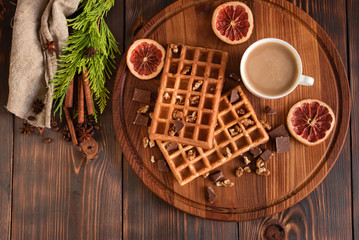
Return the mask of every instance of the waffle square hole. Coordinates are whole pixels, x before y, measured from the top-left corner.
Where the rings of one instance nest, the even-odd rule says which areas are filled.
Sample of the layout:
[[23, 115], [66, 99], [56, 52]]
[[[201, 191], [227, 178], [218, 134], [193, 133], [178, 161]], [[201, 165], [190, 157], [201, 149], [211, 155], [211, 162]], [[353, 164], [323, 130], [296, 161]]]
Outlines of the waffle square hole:
[[243, 105], [241, 106], [237, 108], [236, 107], [236, 112], [238, 115], [240, 117], [244, 116], [247, 112], [247, 111]]
[[219, 112], [221, 112], [227, 109], [228, 109], [229, 106], [228, 105], [226, 101], [222, 99], [221, 100], [219, 104]]
[[215, 151], [209, 155], [208, 154], [208, 158], [207, 156], [208, 160], [212, 166], [214, 163], [220, 162], [219, 161], [221, 160], [221, 156]]
[[205, 73], [205, 66], [197, 65], [196, 74], [195, 75], [197, 76], [204, 77]]
[[198, 61], [205, 62], [207, 62], [208, 56], [208, 52], [206, 51], [200, 51], [199, 57]]
[[208, 129], [200, 129], [199, 132], [198, 139], [199, 141], [203, 141], [206, 142], [208, 138]]
[[186, 96], [187, 95], [181, 94], [177, 94], [176, 97], [175, 103], [178, 105], [183, 105], [185, 104]]
[[196, 172], [200, 172], [202, 170], [206, 168], [206, 166], [202, 160], [200, 160], [195, 163], [193, 165], [196, 171]]
[[170, 109], [168, 108], [162, 107], [160, 112], [159, 114], [159, 118], [166, 119], [166, 121], [169, 117], [169, 113]]
[[189, 86], [189, 82], [190, 82], [189, 78], [181, 78], [180, 81], [179, 89], [184, 90], [186, 90], [187, 91]]
[[194, 60], [194, 50], [192, 49], [187, 49], [185, 56], [185, 59], [190, 60]]
[[192, 176], [191, 172], [187, 166], [185, 169], [184, 167], [184, 169], [180, 171], [180, 174], [182, 178], [182, 180], [184, 180]]
[[179, 45], [175, 46], [178, 48], [176, 49], [172, 49], [172, 56], [170, 57], [177, 59], [175, 58], [180, 58], [182, 49], [183, 48]]
[[212, 63], [217, 64], [221, 64], [222, 60], [222, 54], [219, 52], [214, 52], [213, 55], [212, 59]]
[[209, 83], [207, 86], [206, 92], [210, 94], [215, 94], [216, 89], [216, 85], [218, 84], [213, 83]]
[[164, 122], [158, 122], [157, 125], [155, 133], [158, 134], [165, 134], [166, 125], [168, 125]]
[[194, 107], [198, 107], [200, 100], [200, 95], [190, 95], [189, 100], [189, 105]]
[[172, 93], [168, 92], [165, 92], [162, 97], [162, 102], [167, 104], [171, 103], [172, 97]]
[[212, 120], [212, 114], [203, 112], [202, 114], [201, 121], [201, 125], [210, 125], [210, 124]]
[[223, 132], [218, 133], [215, 137], [215, 138], [217, 145], [221, 145], [222, 144], [228, 140], [228, 136], [224, 133], [226, 132], [221, 131]]
[[166, 83], [165, 87], [171, 89], [173, 89], [175, 85], [176, 81], [176, 78], [171, 77], [167, 77], [166, 82]]
[[180, 72], [181, 75], [191, 75], [192, 71], [192, 65], [190, 64], [184, 64]]
[[179, 155], [173, 158], [173, 162], [176, 167], [176, 168], [180, 166], [181, 166], [181, 165], [186, 163], [186, 161], [183, 157], [182, 154], [179, 154]]
[[249, 135], [253, 142], [254, 141], [255, 141], [261, 138], [262, 136], [262, 135], [258, 129], [255, 130], [249, 133]]
[[243, 127], [246, 129], [248, 129], [254, 125], [255, 125], [255, 123], [251, 117], [243, 119], [239, 122], [243, 125]]
[[236, 145], [238, 149], [241, 149], [247, 146], [248, 144], [244, 136], [239, 138], [235, 141], [235, 145]]
[[179, 62], [171, 62], [169, 68], [169, 73], [173, 74], [177, 74], [178, 70]]
[[225, 125], [229, 124], [230, 123], [235, 121], [236, 119], [236, 118], [232, 112], [233, 111], [229, 111], [220, 117], [222, 118], [222, 119]]
[[193, 135], [195, 130], [195, 127], [193, 126], [186, 126], [183, 131], [184, 131], [184, 133], [183, 137], [186, 138], [193, 139]]
[[209, 77], [214, 79], [218, 79], [219, 77], [219, 69], [217, 68], [211, 68]]
[[213, 109], [213, 105], [214, 99], [212, 98], [206, 97], [204, 103], [203, 107], [206, 109]]
[[196, 80], [196, 78], [193, 82], [191, 90], [193, 91], [200, 92], [202, 91], [203, 81], [204, 80]]

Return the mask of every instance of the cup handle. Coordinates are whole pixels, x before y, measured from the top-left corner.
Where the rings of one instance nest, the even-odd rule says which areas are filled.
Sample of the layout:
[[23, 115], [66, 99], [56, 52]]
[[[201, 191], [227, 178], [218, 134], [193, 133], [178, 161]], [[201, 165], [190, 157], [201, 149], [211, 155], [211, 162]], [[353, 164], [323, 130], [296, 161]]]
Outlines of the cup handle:
[[314, 83], [314, 79], [311, 77], [303, 75], [300, 76], [299, 85], [310, 86], [312, 86]]

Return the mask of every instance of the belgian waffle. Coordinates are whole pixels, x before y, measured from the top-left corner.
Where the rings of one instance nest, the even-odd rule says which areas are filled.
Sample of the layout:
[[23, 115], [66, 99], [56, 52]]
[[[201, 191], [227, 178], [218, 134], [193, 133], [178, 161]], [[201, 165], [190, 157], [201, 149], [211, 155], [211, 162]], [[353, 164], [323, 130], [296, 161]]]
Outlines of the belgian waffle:
[[[161, 83], [158, 96], [155, 107], [150, 132], [150, 138], [154, 140], [169, 141], [196, 146], [208, 149], [213, 147], [214, 132], [218, 111], [219, 102], [223, 85], [228, 53], [226, 52], [204, 48], [187, 46], [182, 44], [175, 45], [171, 44], [167, 49], [167, 54], [161, 79]], [[182, 121], [185, 125], [183, 129], [177, 133], [171, 133], [171, 127], [176, 119]]]
[[[214, 134], [214, 145], [212, 149], [208, 150], [198, 147], [194, 147], [190, 145], [186, 145], [178, 144], [178, 148], [174, 150], [167, 150], [166, 146], [170, 142], [156, 141], [170, 167], [175, 177], [182, 186], [199, 176], [209, 172], [221, 165], [231, 160], [255, 147], [268, 141], [269, 137], [261, 123], [258, 120], [253, 108], [239, 85], [231, 91], [223, 95], [220, 100], [218, 117], [216, 127]], [[230, 97], [233, 90], [237, 90], [239, 94], [239, 100], [234, 103], [230, 103]], [[248, 122], [253, 124], [248, 125]]]

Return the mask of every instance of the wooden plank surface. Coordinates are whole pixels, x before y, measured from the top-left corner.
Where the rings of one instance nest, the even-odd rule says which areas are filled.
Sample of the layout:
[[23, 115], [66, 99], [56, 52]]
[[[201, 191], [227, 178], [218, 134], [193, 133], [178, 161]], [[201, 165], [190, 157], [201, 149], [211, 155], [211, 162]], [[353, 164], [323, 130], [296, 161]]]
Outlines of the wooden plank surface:
[[[3, 107], [0, 111], [1, 134], [0, 169], [0, 239], [10, 239], [11, 177], [12, 142], [14, 146], [14, 155], [12, 239], [205, 239], [260, 239], [267, 226], [273, 223], [281, 223], [290, 239], [351, 239], [353, 231], [355, 237], [359, 239], [359, 192], [357, 188], [359, 181], [358, 173], [359, 167], [358, 136], [351, 133], [351, 144], [352, 148], [350, 152], [350, 135], [339, 159], [323, 183], [309, 196], [293, 207], [279, 214], [263, 219], [241, 223], [229, 223], [205, 220], [188, 215], [166, 204], [146, 188], [134, 174], [124, 159], [122, 169], [121, 156], [112, 125], [112, 115], [109, 106], [102, 118], [101, 144], [103, 151], [98, 160], [81, 162], [81, 157], [74, 148], [61, 140], [59, 134], [48, 131], [44, 133], [55, 141], [45, 146], [38, 135], [23, 138], [19, 133], [22, 121], [17, 118], [13, 128], [12, 121], [13, 117]], [[354, 100], [358, 98], [358, 20], [357, 10], [359, 6], [356, 0], [348, 0], [348, 15], [346, 15], [346, 1], [322, 0], [313, 1], [307, 0], [297, 1], [293, 2], [314, 17], [334, 41], [345, 64], [350, 66], [348, 74], [351, 80], [352, 96]], [[121, 47], [129, 45], [133, 29], [144, 23], [156, 13], [172, 2], [168, 0], [147, 1], [143, 0], [126, 0], [126, 2], [116, 0], [116, 6], [111, 11], [107, 20]], [[1, 25], [0, 62], [0, 78], [3, 87], [0, 102], [4, 106], [7, 100], [7, 82], [10, 47], [10, 22], [15, 8], [9, 1], [5, 1], [8, 12]], [[358, 133], [358, 104], [353, 101], [352, 133]], [[347, 38], [346, 17], [349, 21], [349, 40]], [[126, 5], [126, 15], [122, 14]], [[352, 207], [352, 188], [353, 190], [353, 210]]]
[[[10, 239], [11, 219], [11, 197], [12, 175], [12, 168], [13, 158], [12, 154], [13, 146], [13, 121], [14, 117], [10, 114], [7, 111], [4, 107], [0, 107], [0, 124], [1, 128], [0, 147], [0, 233], [1, 239]], [[11, 33], [12, 31], [10, 23], [11, 17], [14, 13], [15, 7], [11, 5], [8, 1], [4, 1], [0, 0], [0, 80], [1, 84], [0, 95], [0, 105], [5, 106], [7, 102], [8, 90], [8, 84], [7, 77], [9, 73], [9, 61], [11, 41]]]
[[[12, 239], [122, 239], [122, 166], [121, 151], [118, 147], [112, 123], [112, 115], [109, 108], [101, 118], [101, 131], [96, 136], [102, 149], [97, 160], [85, 160], [81, 153], [71, 144], [63, 141], [60, 133], [55, 133], [50, 130], [45, 131], [44, 136], [53, 138], [53, 142], [46, 144], [42, 143], [42, 138], [37, 135], [23, 137], [18, 130], [22, 124], [22, 120], [16, 118], [15, 124], [14, 147], [14, 167]], [[115, 36], [120, 42], [121, 47], [124, 23], [122, 19], [124, 2], [116, 0], [116, 4], [106, 19]], [[113, 89], [110, 80], [109, 89]]]
[[349, 77], [351, 86], [352, 102], [351, 129], [351, 151], [352, 167], [351, 165], [352, 173], [352, 191], [353, 221], [353, 235], [354, 239], [359, 239], [359, 173], [358, 175], [359, 167], [359, 114], [358, 116], [359, 108], [359, 63], [359, 33], [358, 29], [359, 21], [359, 16], [358, 12], [359, 6], [359, 1], [355, 0], [347, 0], [348, 38], [348, 50], [349, 54], [348, 65], [349, 65], [348, 72]]

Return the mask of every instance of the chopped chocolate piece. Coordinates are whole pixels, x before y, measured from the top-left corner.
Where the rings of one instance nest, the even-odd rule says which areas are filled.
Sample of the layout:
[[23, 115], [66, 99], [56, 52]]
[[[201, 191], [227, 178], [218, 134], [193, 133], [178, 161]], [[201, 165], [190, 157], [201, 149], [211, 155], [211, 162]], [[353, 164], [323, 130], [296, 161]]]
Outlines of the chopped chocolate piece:
[[167, 151], [173, 151], [178, 149], [178, 144], [173, 142], [169, 142], [171, 143], [168, 143], [165, 147]]
[[272, 139], [274, 139], [278, 137], [288, 137], [289, 135], [289, 134], [284, 125], [282, 123], [281, 125], [274, 129], [268, 133]]
[[262, 150], [258, 147], [256, 147], [250, 150], [250, 151], [254, 158], [256, 158], [260, 156], [262, 152]]
[[220, 180], [224, 178], [223, 172], [222, 171], [218, 171], [209, 175], [210, 180], [214, 182], [218, 182]]
[[274, 140], [276, 140], [276, 149], [277, 153], [282, 153], [289, 152], [290, 150], [290, 138], [288, 137], [278, 137]]
[[273, 156], [273, 153], [271, 151], [267, 150], [265, 150], [260, 156], [261, 159], [266, 162]]
[[137, 115], [134, 122], [132, 123], [134, 124], [143, 126], [147, 126], [149, 118], [148, 117], [141, 114], [137, 114]]
[[236, 81], [241, 81], [241, 79], [239, 75], [235, 73], [232, 73], [228, 76], [231, 76], [229, 77]]
[[275, 115], [277, 113], [274, 109], [269, 106], [266, 106], [266, 107], [265, 111], [267, 115]]
[[133, 101], [145, 103], [150, 103], [151, 96], [151, 92], [149, 91], [135, 88], [133, 96]]
[[230, 103], [232, 104], [237, 102], [240, 98], [238, 90], [232, 90], [230, 97]]
[[176, 120], [172, 123], [174, 124], [175, 132], [178, 133], [183, 129], [184, 125], [184, 123], [182, 121]]
[[212, 187], [207, 187], [208, 202], [209, 201], [211, 203], [213, 203], [216, 197], [216, 195]]
[[163, 160], [158, 160], [157, 163], [158, 170], [162, 172], [166, 172], [169, 171], [168, 167], [165, 161]]

